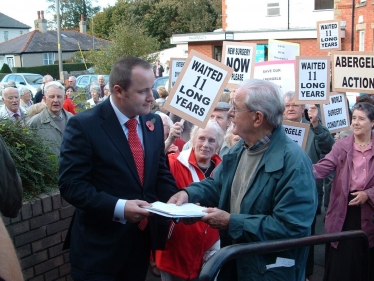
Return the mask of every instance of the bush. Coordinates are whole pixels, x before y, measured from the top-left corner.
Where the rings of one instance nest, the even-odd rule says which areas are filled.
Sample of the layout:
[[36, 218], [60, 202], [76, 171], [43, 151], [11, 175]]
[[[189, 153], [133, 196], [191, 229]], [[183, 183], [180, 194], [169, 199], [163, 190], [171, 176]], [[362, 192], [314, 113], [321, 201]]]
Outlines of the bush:
[[58, 157], [50, 152], [50, 149], [45, 145], [45, 141], [39, 137], [36, 133], [27, 127], [23, 127], [21, 122], [8, 120], [0, 120], [0, 132], [8, 148], [22, 180], [23, 190], [23, 196], [24, 200], [29, 200], [42, 193], [50, 191], [57, 188], [58, 182]]
[[5, 73], [9, 74], [7, 73], [12, 73], [12, 72], [8, 64], [4, 63], [0, 71], [0, 73]]

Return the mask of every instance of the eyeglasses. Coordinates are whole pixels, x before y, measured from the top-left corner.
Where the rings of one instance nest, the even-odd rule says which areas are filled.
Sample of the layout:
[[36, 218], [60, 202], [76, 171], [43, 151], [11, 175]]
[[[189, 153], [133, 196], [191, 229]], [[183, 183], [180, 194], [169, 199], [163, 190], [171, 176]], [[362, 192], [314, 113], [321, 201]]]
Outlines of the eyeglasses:
[[235, 113], [234, 114], [242, 112], [254, 112], [252, 110], [246, 109], [241, 110], [237, 109], [234, 107], [232, 107], [231, 110], [231, 112]]
[[75, 82], [73, 81], [67, 81], [70, 82]]
[[292, 107], [294, 108], [298, 108], [301, 106], [298, 104], [285, 104], [285, 108], [288, 109]]

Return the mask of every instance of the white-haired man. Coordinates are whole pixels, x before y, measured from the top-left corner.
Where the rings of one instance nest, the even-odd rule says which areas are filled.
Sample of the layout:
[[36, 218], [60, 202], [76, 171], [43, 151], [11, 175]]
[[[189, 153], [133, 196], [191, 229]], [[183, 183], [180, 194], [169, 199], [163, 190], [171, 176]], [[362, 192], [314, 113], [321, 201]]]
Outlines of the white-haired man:
[[60, 146], [62, 141], [62, 137], [65, 130], [66, 125], [68, 121], [73, 115], [69, 112], [63, 109], [64, 98], [65, 94], [65, 88], [58, 81], [53, 81], [46, 84], [44, 88], [45, 92], [43, 100], [47, 106], [42, 111], [31, 118], [27, 123], [31, 129], [35, 130], [39, 136], [45, 140], [45, 144], [49, 146], [51, 150], [54, 154], [59, 155], [60, 153]]
[[26, 110], [20, 106], [20, 97], [19, 92], [17, 88], [9, 87], [8, 87], [3, 90], [2, 100], [4, 104], [4, 106], [0, 107], [0, 119], [4, 119], [17, 120], [24, 122], [27, 121], [28, 117]]

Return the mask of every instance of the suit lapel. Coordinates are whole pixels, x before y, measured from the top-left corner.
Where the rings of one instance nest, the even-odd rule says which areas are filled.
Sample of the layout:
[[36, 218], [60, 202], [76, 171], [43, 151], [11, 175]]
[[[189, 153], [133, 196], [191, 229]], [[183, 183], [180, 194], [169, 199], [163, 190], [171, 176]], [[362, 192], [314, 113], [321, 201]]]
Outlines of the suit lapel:
[[155, 126], [153, 131], [149, 130], [147, 126], [146, 127], [146, 122], [152, 118], [147, 115], [145, 116], [140, 116], [139, 121], [140, 119], [140, 123], [142, 130], [143, 135], [144, 155], [145, 158], [144, 163], [144, 186], [147, 186], [148, 180], [151, 172], [151, 168], [153, 160], [153, 157], [155, 145], [154, 141], [156, 133], [155, 130], [157, 130], [156, 126]]
[[118, 119], [110, 103], [109, 99], [102, 104], [101, 108], [100, 115], [103, 119], [103, 121], [101, 125], [103, 129], [106, 133], [108, 137], [112, 142], [113, 144], [118, 150], [124, 159], [127, 165], [139, 183], [139, 185], [141, 184], [136, 168], [135, 162], [132, 156], [132, 153], [122, 127], [118, 120]]

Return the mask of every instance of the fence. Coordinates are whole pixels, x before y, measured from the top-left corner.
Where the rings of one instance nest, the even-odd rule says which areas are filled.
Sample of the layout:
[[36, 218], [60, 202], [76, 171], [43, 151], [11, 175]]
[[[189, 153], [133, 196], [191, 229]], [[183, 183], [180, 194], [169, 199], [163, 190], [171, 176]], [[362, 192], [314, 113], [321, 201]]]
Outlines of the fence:
[[253, 255], [264, 254], [302, 247], [327, 243], [357, 238], [362, 240], [364, 252], [364, 260], [362, 263], [362, 269], [364, 273], [364, 277], [363, 281], [368, 280], [368, 271], [369, 247], [367, 235], [362, 230], [356, 230], [354, 231], [348, 231], [337, 233], [319, 235], [311, 236], [303, 238], [279, 240], [267, 242], [249, 243], [232, 245], [223, 248], [210, 258], [203, 268], [199, 277], [199, 281], [209, 281], [214, 280], [215, 277], [224, 263], [235, 258], [246, 255]]

